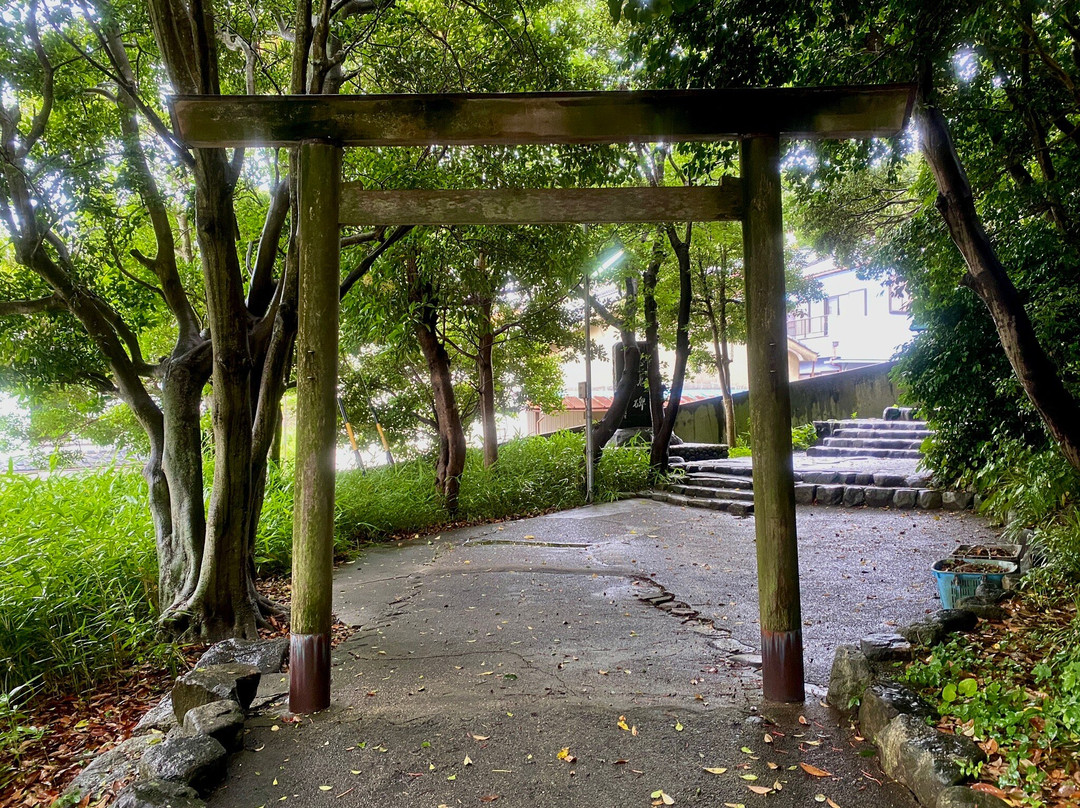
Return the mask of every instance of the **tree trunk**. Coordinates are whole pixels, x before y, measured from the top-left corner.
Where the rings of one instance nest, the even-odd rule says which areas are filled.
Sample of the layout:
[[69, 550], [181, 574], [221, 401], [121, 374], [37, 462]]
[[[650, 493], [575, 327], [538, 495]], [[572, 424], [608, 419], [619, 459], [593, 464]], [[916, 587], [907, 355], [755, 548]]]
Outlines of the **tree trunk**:
[[454, 391], [449, 355], [437, 334], [438, 311], [436, 307], [434, 289], [419, 273], [415, 256], [408, 256], [406, 260], [406, 273], [413, 302], [419, 304], [419, 317], [415, 324], [415, 331], [429, 369], [437, 421], [439, 425], [441, 439], [446, 441], [446, 461], [437, 480], [440, 491], [445, 497], [448, 510], [452, 513], [457, 510], [460, 479], [465, 467], [466, 445], [463, 425]]
[[722, 246], [719, 280], [719, 296], [717, 302], [718, 309], [713, 307], [704, 269], [701, 270], [706, 308], [713, 336], [714, 354], [722, 396], [725, 420], [724, 429], [725, 442], [730, 448], [735, 445], [737, 438], [733, 402], [731, 398], [730, 363], [727, 330], [727, 248]]
[[193, 592], [197, 581], [204, 547], [206, 528], [204, 500], [202, 439], [200, 422], [202, 391], [208, 377], [210, 346], [204, 345], [169, 362], [162, 383], [162, 408], [164, 424], [164, 448], [162, 466], [168, 484], [171, 506], [171, 540], [158, 548], [162, 613], [183, 603]]
[[642, 274], [643, 311], [645, 326], [647, 384], [648, 389], [652, 434], [655, 436], [661, 427], [663, 419], [663, 382], [660, 368], [658, 334], [658, 320], [655, 293], [659, 270], [663, 256], [659, 234], [654, 246], [652, 258]]
[[480, 305], [478, 329], [479, 335], [477, 358], [477, 368], [479, 383], [479, 404], [483, 438], [483, 461], [486, 468], [494, 465], [498, 458], [498, 442], [496, 418], [493, 362], [493, 352], [494, 338], [491, 319], [492, 299], [485, 299]]
[[994, 322], [1003, 348], [1019, 382], [1068, 461], [1075, 468], [1080, 470], [1080, 405], [1065, 386], [1057, 368], [1040, 343], [1018, 293], [998, 257], [977, 213], [970, 185], [961, 165], [944, 118], [939, 109], [922, 96], [916, 110], [916, 119], [921, 141], [921, 149], [934, 175], [939, 193], [936, 205], [948, 226], [952, 239], [965, 259], [968, 270], [963, 283], [974, 291], [986, 306]]
[[200, 636], [213, 640], [229, 637], [256, 638], [256, 608], [251, 593], [249, 554], [249, 519], [252, 489], [252, 446], [253, 410], [250, 383], [251, 367], [249, 320], [244, 302], [241, 269], [234, 241], [235, 221], [232, 205], [232, 169], [223, 150], [202, 149], [195, 152], [197, 236], [202, 257], [209, 327], [213, 337], [213, 422], [215, 453], [213, 486], [207, 514], [207, 529], [198, 584], [181, 609]]
[[675, 359], [668, 402], [660, 428], [654, 432], [650, 455], [650, 467], [653, 475], [658, 476], [667, 471], [669, 446], [679, 408], [690, 350], [689, 333], [689, 320], [692, 301], [692, 282], [689, 249], [692, 230], [688, 224], [686, 240], [679, 240], [672, 225], [668, 229], [668, 234], [678, 262], [680, 286], [680, 293], [677, 320]]
[[637, 297], [633, 282], [628, 278], [625, 283], [624, 300], [626, 304], [623, 319], [620, 325], [620, 338], [623, 350], [623, 371], [614, 390], [612, 402], [603, 418], [596, 422], [593, 428], [594, 464], [598, 464], [604, 447], [621, 424], [638, 385], [640, 370], [641, 355], [634, 326]]
[[611, 405], [605, 414], [593, 427], [593, 444], [595, 448], [594, 463], [598, 463], [604, 447], [614, 434], [623, 420], [638, 385], [641, 356], [634, 331], [623, 332], [622, 340], [623, 356], [623, 372], [614, 391]]

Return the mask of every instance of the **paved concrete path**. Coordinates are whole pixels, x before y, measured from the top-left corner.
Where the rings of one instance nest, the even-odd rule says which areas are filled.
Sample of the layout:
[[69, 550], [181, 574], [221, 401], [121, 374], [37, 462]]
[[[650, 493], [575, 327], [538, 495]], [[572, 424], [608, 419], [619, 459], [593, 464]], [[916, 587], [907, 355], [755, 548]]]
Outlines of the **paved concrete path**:
[[[735, 655], [758, 648], [753, 520], [641, 500], [629, 500], [518, 521], [461, 530], [373, 549], [334, 576], [335, 609], [358, 632], [334, 651], [333, 706], [294, 724], [282, 707], [272, 707], [250, 722], [245, 748], [231, 763], [229, 781], [210, 798], [210, 806], [237, 808], [284, 806], [524, 806], [604, 808], [650, 805], [652, 792], [661, 789], [680, 805], [813, 806], [827, 798], [843, 808], [916, 805], [904, 788], [888, 781], [842, 718], [821, 704], [834, 646], [939, 608], [928, 567], [959, 542], [990, 538], [984, 522], [968, 514], [813, 508], [798, 511], [809, 694], [805, 706], [762, 705], [759, 672]], [[637, 598], [662, 587], [700, 615], [686, 622]], [[797, 766], [801, 761], [831, 773], [815, 778]], [[779, 784], [781, 791], [760, 797], [749, 788]], [[574, 762], [557, 758], [565, 747]]]

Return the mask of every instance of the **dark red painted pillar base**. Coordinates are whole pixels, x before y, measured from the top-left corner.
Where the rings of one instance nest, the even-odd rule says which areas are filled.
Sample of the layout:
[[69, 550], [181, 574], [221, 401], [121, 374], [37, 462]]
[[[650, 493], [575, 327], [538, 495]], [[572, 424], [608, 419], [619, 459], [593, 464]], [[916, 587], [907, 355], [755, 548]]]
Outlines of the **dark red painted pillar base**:
[[762, 630], [763, 694], [767, 701], [794, 703], [805, 701], [803, 649], [801, 630], [774, 632]]
[[325, 634], [291, 634], [290, 639], [290, 662], [289, 709], [292, 713], [303, 714], [315, 713], [330, 706], [330, 633]]

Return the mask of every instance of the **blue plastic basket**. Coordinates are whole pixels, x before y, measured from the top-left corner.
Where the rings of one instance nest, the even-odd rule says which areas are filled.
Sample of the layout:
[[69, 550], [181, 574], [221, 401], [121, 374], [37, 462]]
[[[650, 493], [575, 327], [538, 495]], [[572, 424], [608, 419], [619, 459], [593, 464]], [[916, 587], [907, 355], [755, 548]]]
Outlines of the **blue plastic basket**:
[[1017, 565], [1012, 562], [992, 560], [980, 560], [979, 563], [985, 563], [1001, 569], [1001, 573], [975, 573], [947, 571], [940, 569], [942, 565], [958, 559], [944, 559], [935, 563], [932, 569], [937, 585], [943, 608], [950, 609], [965, 598], [975, 595], [979, 585], [985, 581], [1001, 588], [1004, 575], [1017, 572]]

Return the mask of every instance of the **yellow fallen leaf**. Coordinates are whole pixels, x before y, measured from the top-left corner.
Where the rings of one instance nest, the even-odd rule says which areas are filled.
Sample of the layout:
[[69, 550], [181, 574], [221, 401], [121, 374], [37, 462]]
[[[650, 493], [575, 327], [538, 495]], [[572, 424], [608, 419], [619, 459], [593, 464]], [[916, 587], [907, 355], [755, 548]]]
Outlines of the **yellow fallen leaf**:
[[771, 793], [773, 789], [769, 787], [749, 785], [748, 787], [753, 793], [761, 795], [765, 795]]
[[468, 734], [471, 739], [478, 741], [484, 741], [488, 740], [491, 736], [483, 735], [477, 735], [470, 732]]
[[455, 781], [456, 779], [456, 774], [452, 774], [447, 777], [448, 782], [449, 781]]
[[758, 778], [758, 776], [754, 774], [743, 774], [739, 776], [744, 780], [751, 781], [756, 781]]
[[772, 735], [768, 733], [765, 733], [764, 738], [764, 742], [769, 744], [773, 743], [774, 739]]
[[817, 794], [814, 798], [815, 801], [821, 803], [825, 802], [827, 798], [824, 794]]
[[463, 765], [466, 766], [472, 765], [473, 763], [472, 759], [467, 755], [466, 755], [463, 762]]
[[332, 787], [328, 785], [320, 785], [319, 788], [320, 791], [328, 791], [332, 789]]
[[719, 775], [724, 774], [728, 769], [724, 767], [704, 767], [705, 771], [715, 775]]
[[639, 736], [638, 735], [638, 730], [635, 724], [631, 728], [631, 735], [635, 737]]
[[767, 762], [767, 765], [770, 770], [775, 770], [779, 768], [779, 765], [773, 762]]
[[830, 808], [840, 808], [840, 807], [836, 802], [831, 799], [826, 798], [828, 799], [826, 801]]
[[807, 773], [815, 777], [827, 777], [831, 776], [831, 773], [827, 771], [817, 767], [800, 761], [798, 765]]
[[360, 775], [362, 772], [359, 770], [351, 770], [351, 774], [356, 775]]
[[676, 731], [680, 732], [684, 730], [684, 726], [678, 720], [674, 726], [675, 731]]
[[659, 789], [651, 793], [651, 798], [658, 801], [664, 805], [673, 805], [675, 801], [673, 798], [661, 789]]
[[630, 728], [626, 721], [625, 716], [620, 715], [617, 724], [619, 728], [625, 731], [629, 731]]
[[724, 803], [724, 808], [746, 808], [745, 803]]

